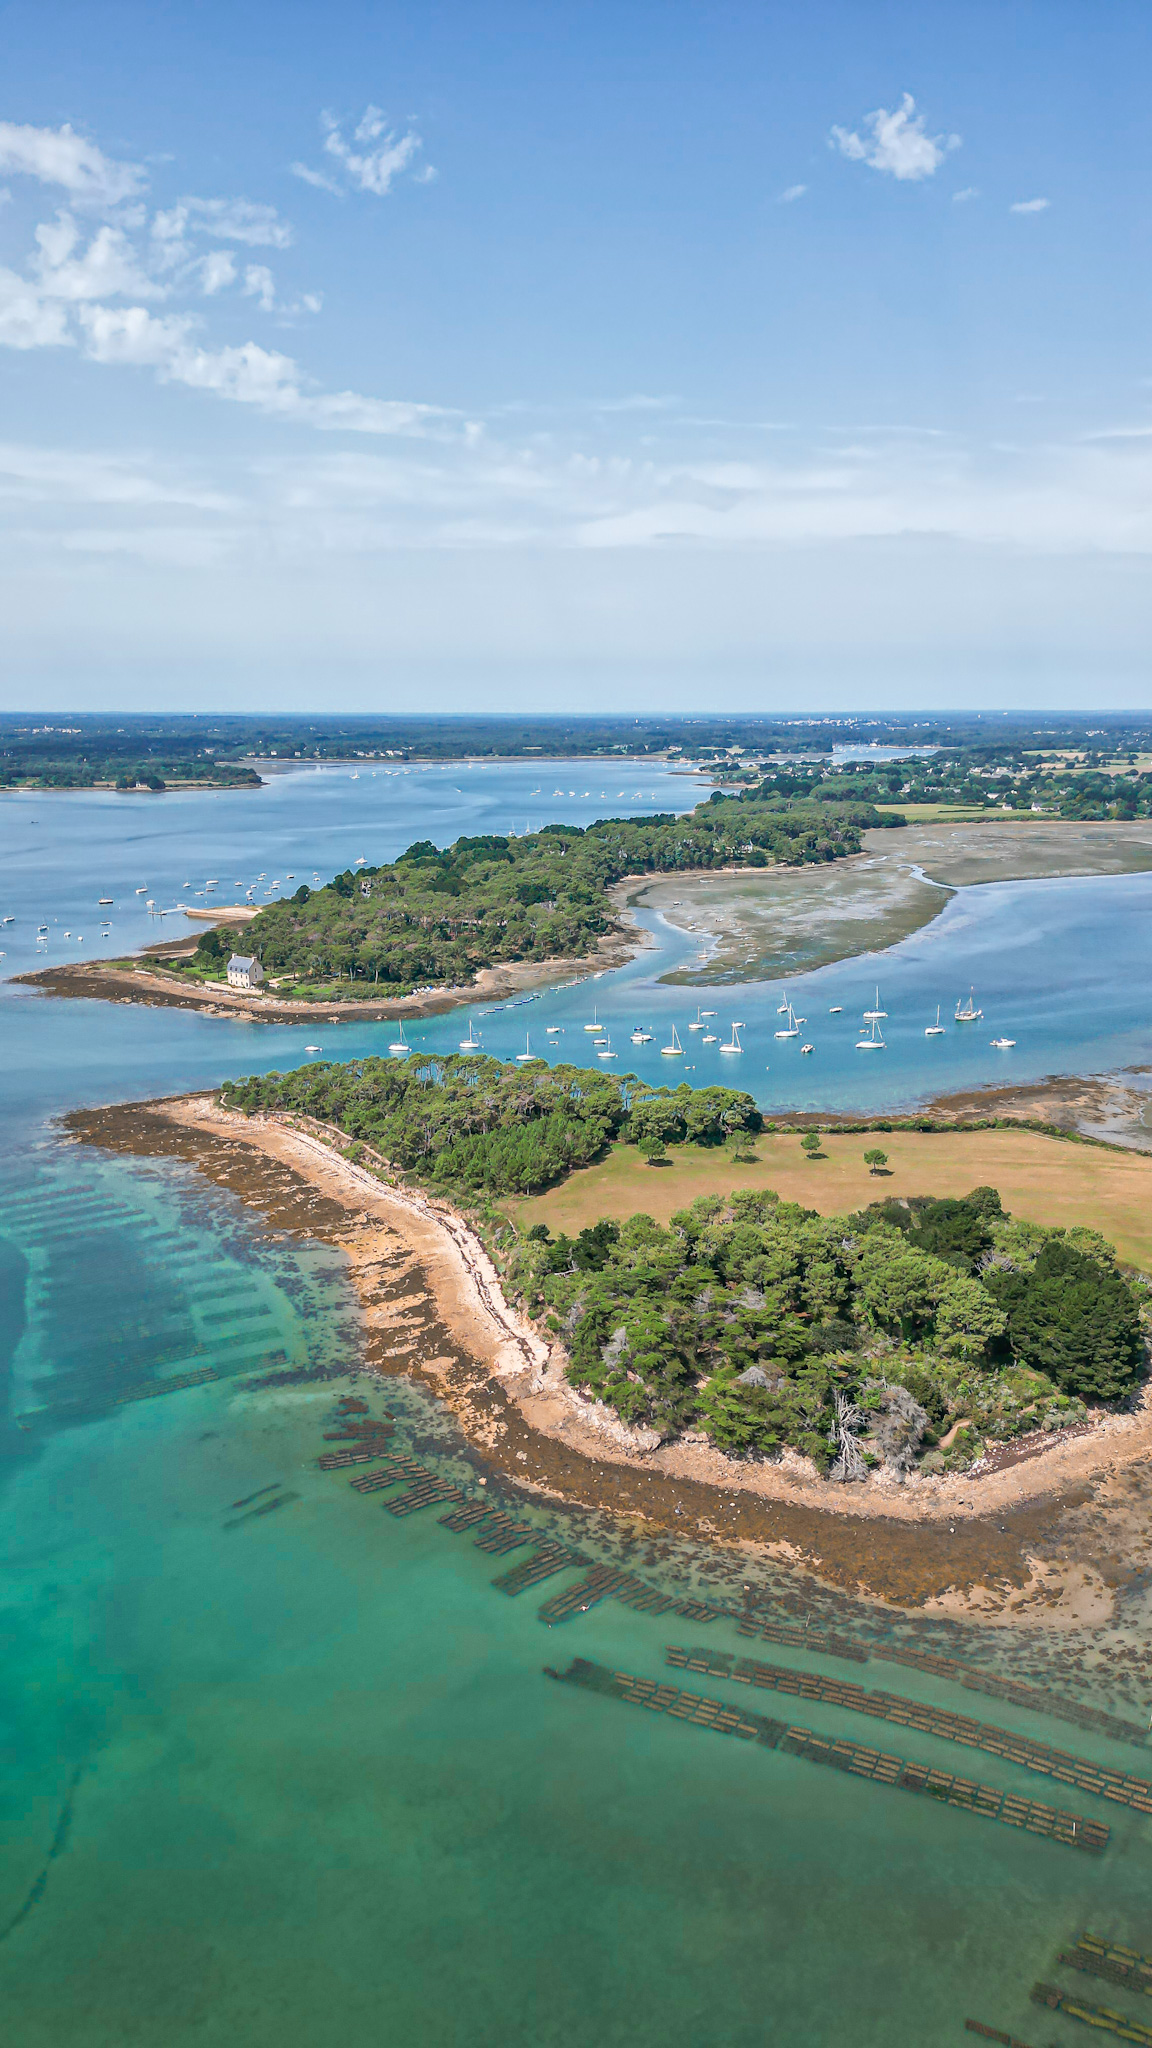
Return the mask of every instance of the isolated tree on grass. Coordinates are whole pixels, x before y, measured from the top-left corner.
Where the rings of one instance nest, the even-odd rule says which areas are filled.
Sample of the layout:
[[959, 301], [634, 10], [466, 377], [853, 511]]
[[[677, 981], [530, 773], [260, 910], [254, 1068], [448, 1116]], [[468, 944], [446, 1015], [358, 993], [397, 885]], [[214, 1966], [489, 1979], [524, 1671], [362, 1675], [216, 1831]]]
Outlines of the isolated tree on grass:
[[887, 1166], [888, 1156], [884, 1151], [878, 1148], [873, 1148], [866, 1151], [864, 1155], [864, 1160], [869, 1169], [871, 1175], [877, 1175]]
[[648, 1165], [653, 1166], [666, 1163], [668, 1156], [667, 1149], [662, 1138], [654, 1132], [640, 1139], [637, 1149]]
[[810, 1160], [820, 1156], [821, 1140], [819, 1134], [814, 1132], [808, 1132], [801, 1138], [801, 1147]]

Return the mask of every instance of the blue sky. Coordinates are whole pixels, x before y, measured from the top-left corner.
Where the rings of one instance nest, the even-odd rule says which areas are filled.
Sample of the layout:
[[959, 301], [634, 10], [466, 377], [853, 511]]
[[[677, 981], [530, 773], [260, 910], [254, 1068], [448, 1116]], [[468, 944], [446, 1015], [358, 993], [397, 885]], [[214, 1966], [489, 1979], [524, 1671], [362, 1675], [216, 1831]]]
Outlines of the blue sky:
[[1151, 23], [1144, 5], [700, 5], [451, 6], [26, 4], [0, 5], [0, 512], [6, 706], [639, 709], [1147, 703], [1152, 619], [1152, 338], [1149, 321]]

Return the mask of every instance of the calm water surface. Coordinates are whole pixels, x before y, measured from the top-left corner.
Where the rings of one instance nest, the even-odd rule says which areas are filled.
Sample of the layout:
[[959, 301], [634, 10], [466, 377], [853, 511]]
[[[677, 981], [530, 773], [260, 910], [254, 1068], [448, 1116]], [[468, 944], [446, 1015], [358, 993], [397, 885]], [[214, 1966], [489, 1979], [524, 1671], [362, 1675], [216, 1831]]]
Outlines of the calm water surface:
[[[254, 1375], [356, 1366], [359, 1325], [339, 1254], [274, 1230], [183, 1165], [106, 1158], [58, 1144], [47, 1119], [71, 1104], [151, 1095], [298, 1058], [315, 1034], [333, 1056], [380, 1049], [386, 1026], [288, 1030], [0, 992], [6, 1149], [0, 1164], [0, 1508], [5, 1560], [5, 1654], [0, 1666], [0, 1978], [7, 2040], [24, 2048], [341, 2043], [608, 2045], [961, 2043], [968, 2012], [1036, 2044], [1081, 2031], [1028, 2005], [1028, 1987], [1083, 1924], [1147, 1950], [1150, 1829], [1120, 1808], [1102, 1860], [547, 1682], [540, 1667], [576, 1654], [655, 1676], [668, 1640], [694, 1641], [699, 1625], [645, 1618], [608, 1602], [554, 1633], [540, 1626], [536, 1596], [493, 1593], [496, 1562], [425, 1514], [399, 1522], [314, 1464], [334, 1388], [304, 1381], [254, 1391]], [[775, 987], [709, 994], [722, 1026], [744, 1019], [742, 1058], [694, 1047], [684, 1029], [696, 1006], [655, 978], [695, 944], [656, 923], [657, 949], [621, 973], [476, 1021], [497, 1053], [560, 1022], [562, 1056], [588, 1057], [582, 1023], [596, 1001], [628, 1068], [665, 1080], [672, 1064], [626, 1043], [632, 1023], [682, 1030], [691, 1080], [737, 1074], [765, 1102], [882, 1105], [1001, 1074], [986, 1039], [1016, 1035], [1013, 1074], [1097, 1067], [1147, 1058], [1149, 877], [965, 891], [933, 926], [876, 962], [846, 963], [789, 985], [817, 1053], [778, 1045]], [[113, 952], [148, 936], [137, 885], [167, 908], [213, 876], [229, 884], [383, 858], [410, 841], [561, 815], [583, 821], [607, 809], [688, 807], [694, 787], [676, 778], [603, 777], [568, 763], [352, 780], [348, 769], [289, 775], [249, 797], [0, 799], [7, 971], [22, 965], [44, 920], [55, 958], [99, 946], [96, 897], [114, 897]], [[1145, 1771], [1137, 1752], [889, 1665], [857, 1675]], [[466, 1478], [466, 1451], [425, 1393], [399, 1382], [390, 1397], [404, 1439]], [[988, 1023], [925, 1042], [922, 1025], [973, 981]], [[851, 1029], [880, 975], [889, 1052], [856, 1055]], [[1059, 1804], [1053, 1784], [983, 1758], [974, 1774]], [[805, 1724], [886, 1744], [850, 1715], [806, 1703]], [[956, 1770], [959, 1751], [912, 1734], [890, 1745]], [[436, 1019], [411, 1034], [428, 1047], [453, 1044], [462, 1020]], [[207, 1367], [217, 1378], [158, 1399], [136, 1397]], [[1139, 1588], [1121, 1617], [1134, 1639], [1149, 1636]], [[238, 1520], [270, 1488], [285, 1504], [267, 1516]], [[707, 1632], [717, 1649], [741, 1644], [723, 1621]]]

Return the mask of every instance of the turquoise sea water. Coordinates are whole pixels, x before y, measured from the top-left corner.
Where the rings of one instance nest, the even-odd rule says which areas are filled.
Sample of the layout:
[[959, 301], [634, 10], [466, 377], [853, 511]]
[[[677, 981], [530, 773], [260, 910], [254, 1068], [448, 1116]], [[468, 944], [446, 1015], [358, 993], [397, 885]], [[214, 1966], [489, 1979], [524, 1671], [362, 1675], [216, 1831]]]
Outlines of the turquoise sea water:
[[[42, 998], [0, 990], [6, 1149], [0, 1164], [0, 1368], [7, 1380], [0, 1454], [5, 1653], [0, 1663], [0, 1987], [6, 2039], [23, 2048], [184, 2048], [184, 2044], [557, 2044], [928, 2044], [960, 2042], [969, 2012], [1040, 2047], [1082, 2031], [1028, 2005], [1027, 1989], [1081, 1925], [1148, 1950], [1151, 1824], [1081, 1794], [1066, 1801], [1112, 1822], [1110, 1850], [1098, 1860], [945, 1808], [549, 1682], [541, 1668], [576, 1655], [657, 1677], [669, 1640], [745, 1649], [732, 1624], [649, 1618], [609, 1602], [551, 1632], [536, 1617], [543, 1590], [507, 1600], [490, 1583], [503, 1566], [426, 1513], [399, 1521], [314, 1464], [342, 1382], [302, 1376], [357, 1365], [360, 1327], [338, 1253], [277, 1229], [179, 1163], [113, 1158], [59, 1143], [47, 1120], [71, 1104], [151, 1095], [299, 1056], [306, 1032]], [[831, 968], [788, 991], [858, 1002], [881, 971], [896, 1081], [861, 1077], [832, 1034], [795, 1071], [795, 1090], [918, 1092], [917, 1005], [975, 980], [994, 1028], [1011, 1020], [1030, 1072], [1135, 1055], [1146, 1014], [1145, 878], [966, 891], [936, 924], [882, 961]], [[374, 827], [388, 844], [356, 846], [372, 859], [419, 835], [430, 799], [390, 786], [371, 815], [346, 817], [369, 793], [328, 771], [245, 797], [177, 799], [136, 811], [96, 798], [0, 808], [6, 884], [36, 922], [141, 881], [269, 874], [331, 856], [331, 834]], [[890, 1663], [857, 1667], [767, 1646], [759, 1653], [948, 1705], [1149, 1775], [1152, 1756]], [[592, 999], [613, 1019], [688, 1019], [686, 991], [658, 988], [654, 960], [483, 1023], [493, 1050], [511, 1050], [524, 1019], [578, 1023]], [[808, 1702], [796, 1719], [1061, 1804], [1053, 1780]], [[403, 1444], [471, 1488], [478, 1473], [450, 1422], [414, 1383], [388, 1389]], [[529, 791], [490, 768], [483, 796], [432, 832], [444, 837], [525, 806]], [[740, 992], [740, 1011], [776, 1085], [774, 1002], [769, 990]], [[656, 1582], [707, 1581], [709, 1557], [685, 1546], [673, 1565], [635, 1563]], [[1110, 1639], [1147, 1642], [1146, 1591], [1132, 1588]], [[1098, 1701], [1139, 1719], [1142, 1681], [1119, 1668]], [[324, 1027], [326, 1052], [379, 1049], [380, 1027]], [[971, 1656], [1006, 1669], [1029, 1653], [976, 1629]], [[128, 817], [152, 837], [103, 885]], [[950, 1037], [945, 1051], [966, 1080], [984, 1051]], [[138, 1397], [208, 1366], [220, 1376], [158, 1399]], [[566, 764], [529, 785], [592, 788]], [[224, 818], [248, 865], [214, 857]], [[749, 1582], [784, 1601], [790, 1582], [761, 1570]], [[956, 1651], [946, 1630], [921, 1622], [916, 1638]], [[742, 1688], [702, 1678], [698, 1690], [744, 1702]], [[530, 1510], [541, 1529], [570, 1529], [563, 1511]], [[419, 1028], [431, 1045], [459, 1031], [447, 1018]], [[1093, 2003], [1137, 2001], [1080, 1979]], [[668, 786], [644, 779], [646, 806], [668, 806]], [[584, 1548], [611, 1547], [611, 1532], [579, 1529]]]

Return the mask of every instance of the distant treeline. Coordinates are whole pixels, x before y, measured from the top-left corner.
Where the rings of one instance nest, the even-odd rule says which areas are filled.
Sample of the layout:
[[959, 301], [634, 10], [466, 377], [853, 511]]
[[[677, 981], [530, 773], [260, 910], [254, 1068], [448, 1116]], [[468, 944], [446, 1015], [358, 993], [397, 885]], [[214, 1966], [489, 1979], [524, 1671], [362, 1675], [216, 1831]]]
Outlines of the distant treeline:
[[149, 770], [177, 780], [199, 779], [187, 772], [195, 762], [236, 763], [255, 756], [280, 760], [394, 759], [451, 760], [475, 758], [673, 757], [719, 764], [730, 759], [764, 760], [775, 754], [830, 753], [835, 744], [934, 748], [991, 762], [1038, 750], [1074, 751], [1089, 761], [1152, 749], [1152, 721], [1123, 714], [1005, 716], [986, 714], [779, 717], [732, 714], [639, 717], [504, 715], [380, 716], [154, 715], [65, 713], [0, 715], [0, 780], [38, 779], [69, 787], [86, 778], [115, 781], [121, 769]]
[[1152, 772], [1132, 766], [1106, 768], [1040, 760], [1016, 747], [1000, 746], [876, 764], [849, 764], [830, 774], [826, 764], [799, 764], [777, 767], [757, 782], [759, 796], [839, 802], [864, 800], [877, 804], [942, 804], [1054, 814], [1069, 820], [1132, 819], [1152, 815]]
[[[607, 819], [586, 828], [555, 824], [519, 838], [485, 835], [462, 838], [443, 851], [429, 841], [417, 841], [393, 864], [344, 871], [322, 889], [299, 888], [292, 897], [268, 905], [244, 930], [244, 951], [257, 954], [265, 970], [306, 996], [363, 996], [364, 984], [391, 996], [430, 986], [465, 987], [480, 969], [495, 963], [585, 957], [601, 937], [618, 927], [606, 891], [626, 875], [740, 865], [824, 863], [860, 849], [862, 828], [903, 822], [861, 803], [795, 803], [775, 795], [762, 801], [715, 795], [688, 816]], [[192, 971], [214, 973], [240, 935], [224, 927], [202, 936]]]

